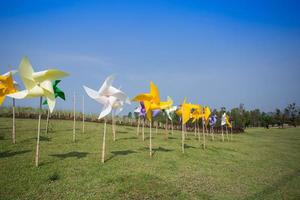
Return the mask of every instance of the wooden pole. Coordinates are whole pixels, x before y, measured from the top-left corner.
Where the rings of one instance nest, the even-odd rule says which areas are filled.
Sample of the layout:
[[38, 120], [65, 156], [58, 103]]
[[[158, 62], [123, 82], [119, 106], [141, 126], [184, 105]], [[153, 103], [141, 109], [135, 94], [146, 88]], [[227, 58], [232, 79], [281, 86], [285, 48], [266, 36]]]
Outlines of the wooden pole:
[[46, 127], [46, 134], [48, 134], [49, 118], [50, 118], [50, 110], [48, 107], [47, 114]]
[[102, 146], [102, 157], [101, 160], [103, 164], [105, 161], [105, 149], [106, 135], [106, 119], [103, 120], [105, 120], [104, 125], [103, 141]]
[[196, 128], [197, 124], [196, 126], [197, 121], [196, 119], [194, 126], [194, 136], [198, 135], [197, 134], [197, 129], [196, 131], [197, 127]]
[[113, 137], [113, 141], [117, 140], [116, 139], [115, 125], [114, 114], [113, 115], [114, 111], [112, 111], [112, 127]]
[[207, 148], [206, 147], [205, 134], [205, 129], [204, 125], [205, 121], [204, 123], [204, 119], [202, 116], [202, 125], [203, 139], [203, 149]]
[[197, 127], [198, 141], [202, 140], [201, 139], [199, 125], [199, 120], [196, 120]]
[[35, 162], [35, 166], [38, 167], [39, 163], [39, 150], [40, 134], [40, 130], [41, 120], [42, 104], [42, 97], [40, 97], [40, 103], [39, 112], [38, 123], [37, 138], [36, 151]]
[[232, 133], [233, 135], [232, 127], [230, 128], [231, 130], [231, 142], [232, 140]]
[[73, 103], [73, 142], [76, 142], [76, 129], [75, 131], [76, 127], [76, 109], [75, 111], [76, 107], [76, 101], [75, 103], [76, 99], [75, 96], [75, 92], [74, 90]]
[[85, 116], [84, 101], [84, 96], [83, 94], [82, 105], [82, 123], [83, 121], [82, 126], [82, 131], [84, 134], [85, 130]]
[[139, 136], [140, 122], [140, 116], [138, 116], [138, 120], [137, 129], [137, 136]]
[[223, 125], [221, 125], [221, 128], [222, 140], [224, 143], [224, 138], [223, 129]]
[[143, 117], [142, 124], [142, 138], [144, 142], [145, 138], [145, 133], [144, 135], [145, 131], [144, 133], [145, 121], [145, 120]]
[[13, 101], [12, 112], [13, 116], [12, 123], [12, 138], [13, 144], [16, 144], [16, 137], [15, 126], [16, 128], [15, 123], [15, 98], [13, 98], [12, 101]]
[[166, 118], [165, 131], [165, 140], [169, 139], [168, 138], [168, 118]]
[[172, 136], [174, 131], [173, 124], [173, 120], [171, 120], [171, 124], [172, 134]]
[[156, 136], [158, 132], [158, 122], [156, 120]]
[[150, 136], [149, 145], [150, 157], [152, 157], [152, 132], [151, 127], [152, 121], [150, 121]]
[[228, 142], [229, 140], [229, 138], [227, 125], [225, 125], [226, 134], [227, 140]]
[[185, 143], [185, 137], [184, 128], [183, 119], [182, 122], [182, 153], [186, 152], [185, 151], [184, 147]]

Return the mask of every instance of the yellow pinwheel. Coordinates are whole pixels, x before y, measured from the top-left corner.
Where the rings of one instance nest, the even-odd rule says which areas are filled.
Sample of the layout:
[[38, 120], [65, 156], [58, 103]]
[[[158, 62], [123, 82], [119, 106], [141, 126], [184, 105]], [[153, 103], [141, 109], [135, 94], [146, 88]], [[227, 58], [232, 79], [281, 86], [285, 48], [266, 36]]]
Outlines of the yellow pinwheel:
[[177, 115], [181, 117], [182, 127], [182, 153], [184, 153], [184, 149], [185, 135], [185, 125], [189, 120], [191, 117], [191, 113], [192, 109], [198, 108], [197, 107], [197, 106], [193, 104], [189, 103], [186, 103], [186, 98], [184, 98], [184, 100], [180, 106], [180, 107], [176, 112]]
[[155, 110], [160, 110], [170, 108], [173, 104], [173, 100], [169, 97], [168, 96], [167, 101], [163, 102], [160, 101], [160, 98], [159, 91], [156, 85], [151, 81], [150, 84], [150, 93], [139, 94], [132, 99], [132, 101], [139, 102], [143, 102], [145, 107], [147, 117], [149, 121], [152, 121], [152, 111]]
[[205, 106], [204, 111], [204, 116], [205, 124], [207, 125], [209, 121], [209, 116], [211, 115], [211, 111], [209, 107], [207, 106]]
[[17, 92], [12, 75], [13, 74], [12, 72], [8, 72], [8, 73], [1, 75], [0, 76], [0, 104], [1, 106], [3, 102], [7, 94], [8, 95]]
[[198, 120], [203, 117], [203, 111], [201, 105], [195, 105], [195, 107], [192, 113], [191, 114], [192, 121], [193, 123], [197, 121]]
[[173, 103], [172, 99], [169, 96], [168, 99], [166, 102], [161, 102], [160, 99], [159, 91], [156, 85], [151, 81], [150, 84], [150, 93], [148, 93], [140, 94], [133, 98], [132, 101], [141, 102], [145, 103], [144, 104], [147, 117], [150, 122], [150, 130], [149, 145], [150, 157], [152, 157], [152, 133], [151, 129], [152, 117], [152, 111], [157, 110], [166, 109], [171, 107]]
[[232, 125], [229, 120], [231, 118], [227, 115], [226, 114], [226, 118], [225, 118], [227, 126], [230, 128], [232, 128]]

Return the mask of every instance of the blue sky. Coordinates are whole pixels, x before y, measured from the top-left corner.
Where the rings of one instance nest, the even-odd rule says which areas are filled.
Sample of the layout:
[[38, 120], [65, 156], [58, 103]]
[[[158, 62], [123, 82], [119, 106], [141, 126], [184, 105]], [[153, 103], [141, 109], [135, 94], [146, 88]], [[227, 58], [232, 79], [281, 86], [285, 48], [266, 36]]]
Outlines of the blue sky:
[[[292, 102], [300, 103], [300, 4], [296, 1], [216, 1], [212, 0], [202, 1], [165, 1], [147, 0], [127, 1], [123, 0], [97, 1], [0, 1], [0, 72], [4, 73], [11, 66], [18, 66], [22, 56], [27, 55], [36, 71], [48, 68], [58, 68], [68, 72], [72, 75], [63, 80], [60, 86], [66, 93], [68, 101], [57, 100], [57, 108], [72, 109], [72, 94], [75, 89], [77, 95], [78, 109], [80, 111], [83, 92], [82, 84], [95, 89], [99, 88], [106, 76], [116, 74], [115, 86], [123, 89], [130, 97], [149, 90], [149, 83], [151, 79], [158, 85], [163, 101], [169, 94], [178, 105], [186, 96], [190, 102], [211, 106], [218, 109], [223, 106], [230, 109], [244, 103], [247, 109], [259, 108], [265, 111], [271, 111], [278, 107], [282, 108]], [[97, 113], [102, 108], [85, 95], [87, 112]], [[17, 101], [18, 105], [38, 106], [38, 99]], [[137, 104], [125, 108], [124, 114], [133, 109]], [[8, 98], [4, 104], [11, 105]]]

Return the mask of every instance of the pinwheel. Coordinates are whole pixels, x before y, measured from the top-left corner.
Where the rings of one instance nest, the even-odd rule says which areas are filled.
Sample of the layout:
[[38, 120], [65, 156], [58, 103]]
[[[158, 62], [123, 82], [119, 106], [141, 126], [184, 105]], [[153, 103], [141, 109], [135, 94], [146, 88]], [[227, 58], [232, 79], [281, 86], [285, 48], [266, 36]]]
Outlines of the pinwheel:
[[230, 129], [231, 127], [231, 140], [232, 138], [232, 126], [230, 122], [229, 123], [229, 118], [227, 114], [224, 112], [222, 116], [221, 126], [222, 128], [222, 138], [224, 142], [223, 130], [223, 126], [225, 126], [227, 140], [229, 141], [228, 132], [227, 125]]
[[217, 121], [217, 117], [216, 114], [214, 114], [210, 117], [209, 118], [209, 123], [211, 131], [212, 136], [212, 140], [214, 140], [214, 126], [215, 126]]
[[[207, 126], [209, 122], [209, 118], [211, 114], [211, 111], [209, 107], [207, 106], [205, 106], [204, 111], [204, 113], [203, 118], [205, 123], [205, 127], [206, 133], [208, 133]], [[203, 134], [204, 132], [204, 123], [203, 125]], [[205, 149], [205, 145], [204, 143], [204, 147]]]
[[[17, 87], [18, 85], [16, 81], [14, 81], [12, 76], [17, 72], [14, 70], [1, 75], [0, 76], [0, 104], [1, 106], [3, 102], [6, 96], [6, 95], [11, 94], [17, 92]], [[13, 105], [12, 109], [13, 115], [13, 120], [12, 135], [12, 139], [14, 145], [16, 142], [15, 123], [15, 100], [13, 97]]]
[[[54, 93], [55, 98], [59, 98], [58, 97], [64, 100], [65, 100], [65, 94], [61, 89], [57, 87], [58, 83], [62, 82], [60, 81], [62, 80], [56, 80], [52, 82], [52, 85]], [[48, 129], [50, 114], [50, 110], [48, 109], [47, 119], [46, 124], [46, 134], [48, 133]], [[48, 105], [48, 103], [46, 99], [43, 103], [43, 105]]]
[[[231, 139], [229, 140], [232, 140], [232, 125], [230, 121], [230, 118], [227, 114], [226, 116], [226, 123], [229, 128], [230, 128], [231, 132]], [[228, 135], [228, 131], [226, 126], [226, 131]]]
[[152, 111], [157, 110], [157, 109], [160, 110], [169, 108], [172, 106], [173, 102], [171, 99], [169, 99], [165, 102], [161, 102], [160, 100], [159, 91], [156, 85], [151, 81], [150, 84], [150, 93], [140, 94], [136, 96], [132, 99], [132, 101], [141, 102], [143, 102], [145, 106], [146, 114], [147, 117], [150, 122], [150, 134], [149, 145], [150, 157], [152, 157], [152, 132], [151, 128], [152, 120]]
[[200, 118], [202, 118], [203, 114], [203, 110], [201, 106], [202, 105], [195, 105], [193, 110], [191, 114], [191, 118], [193, 119], [192, 121], [195, 125], [195, 134], [198, 133], [198, 139], [200, 142], [200, 138], [199, 127], [199, 123], [198, 123]]
[[[226, 114], [225, 111], [222, 115], [221, 120], [221, 126], [222, 140], [224, 143], [224, 139], [223, 126], [227, 125], [226, 124]], [[228, 135], [227, 138], [228, 140]]]
[[[105, 119], [104, 128], [103, 140], [102, 151], [102, 158], [101, 160], [103, 164], [105, 160], [105, 148], [106, 128], [106, 121], [105, 117], [111, 113], [112, 113], [113, 123], [114, 125], [113, 110], [115, 110], [119, 112], [123, 109], [123, 105], [126, 103], [130, 103], [129, 99], [128, 98], [125, 94], [125, 93], [118, 89], [112, 86], [113, 80], [114, 80], [114, 76], [111, 76], [107, 77], [103, 84], [98, 91], [96, 91], [85, 86], [83, 86], [84, 89], [89, 97], [93, 99], [104, 106], [98, 118], [99, 119], [103, 118]], [[115, 133], [113, 133], [114, 135], [114, 140], [115, 138]]]
[[143, 126], [142, 129], [142, 136], [143, 142], [145, 138], [144, 136], [144, 132], [145, 118], [146, 112], [145, 107], [143, 102], [140, 102], [140, 106], [135, 109], [134, 112], [135, 113], [138, 115], [138, 119], [137, 132], [137, 137], [139, 134], [140, 122], [140, 118], [142, 118], [142, 123], [143, 121], [142, 126]]
[[173, 106], [167, 109], [164, 109], [165, 112], [168, 118], [171, 122], [172, 134], [173, 136], [173, 129], [174, 131], [173, 126], [173, 118], [170, 116], [174, 114], [172, 113], [176, 113], [174, 112], [179, 108], [177, 106]]
[[42, 97], [46, 98], [51, 114], [55, 106], [55, 96], [52, 85], [51, 81], [59, 79], [68, 75], [68, 74], [62, 71], [55, 69], [51, 69], [43, 71], [38, 72], [34, 72], [34, 71], [27, 57], [23, 57], [19, 66], [19, 70], [18, 71], [24, 85], [26, 89], [9, 95], [8, 96], [18, 99], [40, 97], [40, 107], [38, 127], [37, 140], [36, 152], [35, 163], [37, 167], [39, 163], [39, 151], [40, 129], [41, 116], [42, 104]]
[[185, 125], [189, 120], [191, 117], [191, 112], [195, 107], [195, 105], [188, 103], [186, 103], [186, 97], [183, 102], [180, 106], [178, 110], [176, 112], [177, 115], [180, 116], [182, 124], [182, 153], [184, 153], [185, 137], [185, 129], [186, 129]]

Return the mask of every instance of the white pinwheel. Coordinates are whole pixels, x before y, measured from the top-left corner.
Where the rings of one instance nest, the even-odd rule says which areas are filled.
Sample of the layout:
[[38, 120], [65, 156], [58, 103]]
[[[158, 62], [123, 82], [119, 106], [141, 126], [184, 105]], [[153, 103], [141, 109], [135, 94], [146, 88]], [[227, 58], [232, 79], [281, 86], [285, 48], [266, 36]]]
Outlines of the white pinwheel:
[[[130, 101], [126, 94], [120, 90], [112, 86], [113, 80], [114, 80], [114, 76], [112, 75], [108, 77], [107, 77], [103, 84], [98, 91], [96, 91], [85, 86], [83, 86], [84, 90], [86, 91], [87, 95], [99, 103], [103, 105], [103, 108], [98, 118], [99, 119], [106, 117], [108, 114], [112, 113], [112, 120], [113, 136], [114, 142], [115, 140], [115, 124], [114, 120], [113, 111], [117, 113], [121, 112], [125, 103], [131, 104], [130, 103]], [[106, 126], [106, 120], [105, 118], [104, 129], [103, 139], [102, 150], [102, 158], [101, 160], [103, 164], [105, 160], [105, 148]]]
[[89, 97], [93, 99], [104, 106], [98, 118], [99, 119], [100, 119], [106, 116], [111, 113], [113, 109], [115, 109], [117, 113], [121, 112], [125, 103], [131, 104], [130, 103], [130, 101], [126, 94], [120, 90], [112, 86], [113, 80], [114, 80], [114, 76], [112, 75], [108, 77], [107, 77], [103, 84], [98, 91], [96, 91], [85, 86], [83, 86], [84, 89]]
[[10, 97], [18, 99], [29, 98], [41, 97], [45, 97], [47, 100], [50, 112], [52, 113], [53, 110], [55, 106], [55, 95], [53, 90], [52, 81], [59, 79], [63, 77], [68, 76], [68, 74], [60, 70], [54, 69], [50, 69], [38, 72], [34, 72], [34, 71], [27, 57], [23, 57], [19, 66], [19, 70], [18, 71], [21, 78], [26, 89], [9, 95]]
[[172, 121], [173, 120], [171, 116], [171, 114], [175, 112], [178, 108], [177, 106], [173, 106], [167, 109], [165, 109], [165, 112], [168, 118]]

